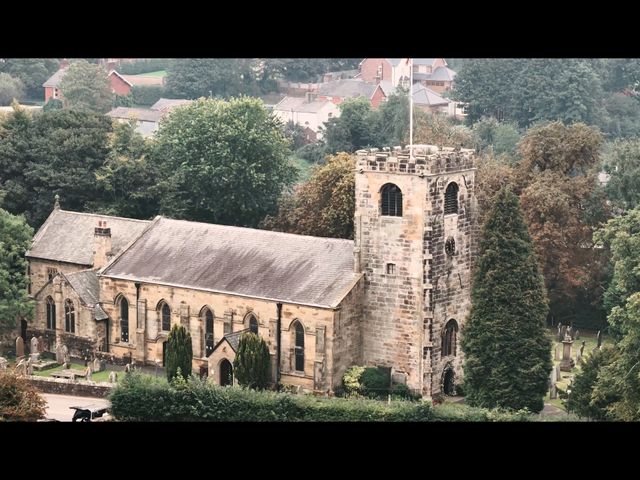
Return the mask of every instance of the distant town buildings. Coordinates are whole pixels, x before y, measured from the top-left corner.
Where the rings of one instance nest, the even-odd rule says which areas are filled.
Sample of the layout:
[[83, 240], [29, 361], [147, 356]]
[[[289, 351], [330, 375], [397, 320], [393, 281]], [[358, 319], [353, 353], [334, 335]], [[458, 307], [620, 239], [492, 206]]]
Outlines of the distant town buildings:
[[168, 99], [162, 98], [149, 108], [118, 107], [111, 110], [106, 115], [122, 123], [128, 122], [132, 120], [136, 120], [136, 131], [145, 137], [149, 137], [155, 134], [159, 126], [160, 120], [176, 107], [191, 103], [193, 100], [177, 99]]

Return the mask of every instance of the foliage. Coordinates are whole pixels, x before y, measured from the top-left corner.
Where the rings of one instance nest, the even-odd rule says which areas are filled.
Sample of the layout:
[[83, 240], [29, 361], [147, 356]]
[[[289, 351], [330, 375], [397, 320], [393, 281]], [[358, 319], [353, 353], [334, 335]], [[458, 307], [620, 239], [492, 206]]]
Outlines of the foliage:
[[478, 225], [482, 226], [491, 210], [496, 198], [502, 187], [515, 185], [516, 172], [514, 168], [508, 164], [504, 162], [502, 158], [497, 158], [492, 155], [483, 155], [479, 157], [477, 165], [475, 194], [478, 205]]
[[114, 100], [114, 107], [133, 107], [134, 104], [133, 99], [133, 95], [129, 94], [124, 96], [119, 95], [115, 95]]
[[609, 365], [615, 359], [616, 351], [613, 347], [603, 347], [603, 350], [594, 350], [586, 359], [583, 364], [579, 373], [575, 377], [571, 387], [571, 391], [566, 403], [567, 411], [575, 413], [580, 417], [606, 421], [615, 419], [607, 412], [607, 406], [616, 401], [615, 397], [603, 398], [605, 397], [594, 398], [593, 393], [597, 379], [603, 367]]
[[494, 156], [504, 154], [510, 158], [514, 158], [517, 152], [517, 145], [521, 137], [516, 124], [510, 123], [498, 122], [494, 117], [484, 117], [474, 124], [472, 130], [478, 139], [480, 151], [485, 150], [491, 145]]
[[234, 371], [236, 377], [240, 385], [255, 389], [263, 389], [267, 387], [270, 382], [270, 358], [269, 349], [266, 342], [259, 336], [251, 332], [242, 334], [239, 343], [235, 359], [233, 363]]
[[227, 98], [244, 94], [250, 95], [259, 93], [259, 89], [256, 83], [256, 59], [209, 58], [191, 59], [184, 58], [182, 59], [174, 59], [167, 68], [166, 91], [175, 98], [182, 98], [193, 99], [212, 96]]
[[372, 120], [377, 121], [377, 137], [376, 142], [378, 147], [385, 146], [395, 146], [409, 144], [409, 100], [407, 91], [399, 88], [397, 92], [389, 96], [378, 108], [377, 116]]
[[30, 248], [33, 234], [33, 229], [27, 225], [23, 216], [15, 216], [0, 207], [0, 332], [14, 330], [18, 318], [32, 317], [33, 311], [33, 303], [28, 294], [29, 279], [27, 275], [27, 269], [28, 263], [24, 256], [26, 251]]
[[4, 62], [0, 62], [0, 70], [11, 75], [12, 77], [20, 79], [26, 90], [26, 95], [30, 98], [43, 98], [44, 90], [42, 86], [50, 76], [58, 70], [59, 66], [58, 60], [53, 58], [5, 58]]
[[131, 94], [133, 98], [133, 104], [137, 105], [150, 106], [157, 102], [159, 99], [164, 97], [165, 93], [165, 87], [158, 85], [144, 86], [134, 85], [131, 90]]
[[545, 330], [545, 319], [548, 308], [543, 279], [540, 273], [532, 243], [524, 222], [517, 197], [507, 188], [502, 188], [484, 226], [472, 293], [472, 309], [462, 334], [462, 347], [466, 357], [464, 382], [469, 405], [492, 408], [498, 407], [516, 410], [526, 408], [533, 412], [539, 412], [543, 407], [543, 397], [547, 390], [548, 373], [551, 369], [550, 346]]
[[36, 389], [30, 385], [28, 381], [24, 378], [17, 377], [13, 372], [4, 371], [0, 371], [0, 421], [34, 421], [45, 418], [46, 408], [46, 401], [41, 397]]
[[45, 104], [43, 107], [43, 111], [59, 110], [63, 108], [63, 104], [61, 100], [60, 99], [51, 97]]
[[19, 78], [15, 78], [6, 73], [0, 73], [0, 106], [5, 106], [10, 105], [13, 101], [21, 98], [24, 94], [24, 85]]
[[474, 148], [477, 142], [476, 138], [472, 131], [468, 128], [460, 125], [454, 125], [452, 121], [443, 116], [427, 113], [419, 110], [414, 112], [415, 117], [414, 124], [414, 143], [419, 144], [429, 144], [441, 146]]
[[284, 126], [283, 133], [285, 137], [291, 141], [291, 145], [293, 150], [297, 150], [303, 147], [306, 143], [306, 138], [305, 129], [299, 124], [289, 120]]
[[91, 64], [84, 60], [70, 64], [67, 72], [63, 77], [59, 86], [63, 99], [63, 103], [65, 107], [80, 111], [103, 114], [111, 110], [113, 103], [113, 95], [107, 73], [102, 66]]
[[315, 143], [307, 144], [295, 152], [296, 156], [300, 157], [310, 163], [317, 164], [324, 164], [326, 160], [327, 153], [326, 152], [326, 145], [322, 142], [317, 142]]
[[369, 100], [362, 97], [351, 99], [347, 99], [338, 106], [341, 112], [340, 116], [331, 118], [325, 124], [326, 128], [325, 139], [328, 153], [332, 153], [345, 152], [352, 153], [356, 150], [363, 148], [377, 145], [377, 136], [374, 128], [374, 124], [371, 120], [373, 114]]
[[166, 351], [166, 371], [168, 380], [171, 381], [178, 375], [186, 378], [191, 375], [192, 367], [192, 359], [193, 357], [191, 335], [183, 325], [174, 324], [172, 327], [168, 337]]
[[613, 93], [605, 99], [604, 105], [607, 115], [602, 123], [603, 132], [611, 139], [636, 137], [640, 135], [640, 102], [638, 98], [620, 93]]
[[94, 172], [104, 164], [108, 151], [108, 136], [112, 128], [110, 119], [105, 116], [70, 110], [55, 110], [32, 116], [20, 109], [7, 117], [0, 127], [0, 188], [8, 192], [3, 207], [12, 213], [24, 213], [28, 223], [37, 228], [51, 212], [54, 194], [60, 194], [61, 205], [68, 210], [81, 211], [98, 195]]
[[279, 58], [267, 58], [262, 60], [263, 65], [261, 82], [266, 83], [271, 79], [280, 78], [296, 82], [304, 82], [321, 80], [320, 76], [326, 72], [357, 69], [362, 59], [348, 58], [295, 58], [291, 59]]
[[264, 216], [275, 212], [277, 200], [283, 189], [295, 180], [295, 171], [291, 169], [288, 159], [290, 153], [287, 140], [283, 136], [279, 121], [266, 111], [262, 102], [258, 99], [242, 97], [227, 102], [213, 99], [200, 99], [192, 104], [175, 109], [171, 115], [162, 120], [157, 136], [157, 148], [154, 154], [161, 166], [164, 178], [159, 187], [166, 189], [161, 201], [163, 212], [176, 218], [242, 226], [256, 226]]
[[638, 187], [640, 184], [640, 140], [636, 139], [632, 139], [624, 141], [618, 141], [613, 144], [611, 150], [606, 156], [604, 169], [611, 176], [606, 186], [607, 196], [618, 210], [624, 211], [636, 208], [640, 203], [640, 190]]
[[122, 62], [118, 65], [117, 70], [120, 73], [126, 75], [135, 75], [158, 71], [161, 70], [166, 70], [172, 59], [162, 58], [144, 58], [142, 59], [137, 59], [132, 62]]
[[326, 165], [317, 167], [308, 182], [304, 183], [295, 190], [293, 195], [287, 194], [280, 198], [278, 215], [266, 217], [262, 223], [262, 227], [267, 229], [307, 235], [336, 238], [353, 238], [353, 220], [355, 205], [355, 158], [349, 155], [342, 153], [337, 155], [328, 157]]

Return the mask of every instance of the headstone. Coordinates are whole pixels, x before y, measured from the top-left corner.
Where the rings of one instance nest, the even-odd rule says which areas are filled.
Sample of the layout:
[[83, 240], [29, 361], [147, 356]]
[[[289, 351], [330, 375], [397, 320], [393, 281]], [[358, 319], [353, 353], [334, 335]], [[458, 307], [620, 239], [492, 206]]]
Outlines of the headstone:
[[34, 336], [33, 335], [30, 341], [30, 354], [33, 354], [38, 353], [38, 341], [36, 337]]
[[55, 347], [56, 357], [56, 361], [59, 365], [64, 363], [64, 358], [63, 353], [62, 346], [63, 345], [58, 342]]
[[576, 353], [576, 362], [578, 363], [580, 362], [582, 358], [582, 354], [580, 350]]
[[101, 367], [101, 363], [99, 359], [97, 358], [95, 358], [93, 362], [93, 371], [98, 372], [102, 371]]
[[560, 346], [558, 345], [556, 345], [554, 351], [554, 359], [556, 360], [560, 360]]
[[19, 358], [24, 356], [24, 343], [22, 337], [17, 337], [16, 342], [16, 358]]
[[126, 364], [124, 369], [125, 373], [129, 373], [131, 370], [131, 364], [127, 363], [129, 364]]
[[563, 338], [562, 333], [562, 325], [560, 322], [557, 327], [557, 341], [560, 342], [561, 342]]
[[554, 368], [552, 368], [550, 375], [550, 382], [551, 384], [555, 383], [558, 379], [556, 377], [556, 369]]
[[572, 341], [573, 339], [573, 330], [571, 326], [569, 326], [566, 331], [565, 337], [569, 337]]
[[100, 359], [100, 371], [105, 371], [106, 369], [106, 360], [102, 359], [101, 361]]
[[115, 371], [111, 371], [109, 375], [109, 382], [112, 383], [116, 383], [117, 381], [117, 374]]
[[37, 340], [38, 344], [37, 351], [38, 349], [38, 353], [40, 353], [44, 352], [44, 341], [42, 337], [40, 335]]
[[559, 341], [563, 341], [566, 336], [567, 326], [562, 326], [562, 330], [561, 337]]
[[597, 348], [599, 349], [601, 347], [602, 337], [600, 329], [597, 334]]
[[64, 362], [63, 365], [63, 369], [70, 369], [70, 364], [66, 362]]
[[557, 388], [555, 384], [556, 383], [552, 383], [550, 390], [550, 399], [556, 399], [557, 397]]
[[67, 346], [63, 344], [62, 347], [62, 351], [63, 359], [65, 363], [69, 364], [71, 363], [70, 359], [70, 355]]
[[560, 381], [562, 377], [561, 376], [561, 372], [560, 365], [558, 364], [556, 364], [556, 377], [557, 381]]
[[91, 366], [87, 366], [87, 367], [85, 371], [85, 378], [87, 381], [91, 381], [91, 379], [92, 371]]
[[16, 375], [22, 376], [26, 374], [26, 363], [23, 357], [18, 363], [15, 368], [15, 371]]
[[4, 357], [0, 357], [0, 371], [5, 370], [7, 369], [8, 361]]
[[576, 329], [574, 339], [580, 339], [580, 333], [579, 329]]
[[27, 361], [26, 366], [26, 373], [29, 375], [33, 375], [33, 362], [30, 355]]

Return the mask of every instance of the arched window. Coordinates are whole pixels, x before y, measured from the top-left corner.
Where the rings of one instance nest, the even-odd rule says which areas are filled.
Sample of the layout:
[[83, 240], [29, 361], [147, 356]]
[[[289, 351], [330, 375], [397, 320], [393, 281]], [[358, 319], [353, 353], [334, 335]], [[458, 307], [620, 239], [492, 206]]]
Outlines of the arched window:
[[64, 308], [65, 310], [65, 331], [71, 333], [75, 333], [75, 310], [73, 302], [69, 299], [66, 299]]
[[160, 302], [158, 309], [161, 316], [161, 327], [162, 331], [169, 331], [171, 328], [171, 313], [170, 308], [166, 302], [162, 301]]
[[46, 298], [46, 311], [47, 325], [47, 329], [54, 330], [56, 329], [56, 308], [54, 300], [50, 296]]
[[231, 363], [227, 359], [223, 359], [220, 365], [220, 382], [219, 382], [221, 386], [226, 386], [233, 385], [233, 367]]
[[448, 184], [445, 193], [444, 214], [458, 214], [458, 194], [459, 188], [456, 182], [452, 182]]
[[457, 348], [457, 335], [458, 327], [457, 323], [454, 319], [450, 319], [447, 323], [443, 334], [442, 341], [442, 357], [451, 355], [455, 356]]
[[250, 332], [255, 334], [258, 335], [258, 322], [254, 314], [249, 314], [247, 318], [249, 320], [247, 321]]
[[386, 216], [402, 216], [402, 193], [399, 187], [393, 184], [385, 184], [381, 190], [381, 215]]
[[295, 370], [300, 372], [304, 372], [304, 329], [302, 325], [299, 321], [294, 322], [295, 342]]
[[205, 354], [207, 358], [212, 352], [214, 347], [214, 317], [213, 313], [209, 308], [205, 307], [201, 315], [204, 320], [205, 328]]
[[129, 342], [129, 306], [128, 302], [124, 296], [121, 296], [119, 300], [119, 307], [120, 321], [121, 333], [120, 337], [122, 342]]

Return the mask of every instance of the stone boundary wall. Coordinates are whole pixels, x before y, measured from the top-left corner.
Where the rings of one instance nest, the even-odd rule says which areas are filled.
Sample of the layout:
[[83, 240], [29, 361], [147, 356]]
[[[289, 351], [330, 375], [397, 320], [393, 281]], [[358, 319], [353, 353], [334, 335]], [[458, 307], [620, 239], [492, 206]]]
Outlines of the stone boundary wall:
[[105, 382], [73, 381], [69, 379], [48, 378], [36, 376], [26, 376], [27, 379], [31, 385], [35, 387], [43, 393], [59, 394], [77, 396], [81, 396], [99, 398], [105, 398], [111, 391], [116, 386]]

